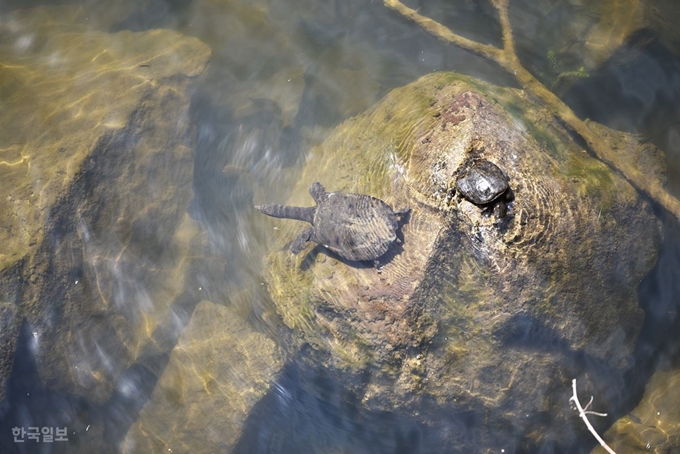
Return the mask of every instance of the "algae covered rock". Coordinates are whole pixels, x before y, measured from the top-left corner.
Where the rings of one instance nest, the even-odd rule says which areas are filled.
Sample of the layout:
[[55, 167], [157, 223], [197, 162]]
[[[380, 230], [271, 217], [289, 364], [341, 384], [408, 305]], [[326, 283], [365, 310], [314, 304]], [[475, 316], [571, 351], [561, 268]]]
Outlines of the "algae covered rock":
[[179, 452], [205, 453], [230, 452], [238, 440], [244, 423], [250, 410], [269, 389], [283, 365], [283, 354], [272, 340], [254, 330], [231, 308], [203, 301], [196, 308], [189, 323], [183, 332], [150, 399], [142, 410], [138, 420], [129, 431], [123, 445], [123, 453], [156, 453]]
[[[0, 136], [0, 186], [5, 195], [0, 203], [0, 280], [5, 283], [2, 303], [17, 304], [16, 324], [25, 319], [34, 338], [36, 367], [46, 386], [88, 397], [99, 404], [107, 399], [118, 375], [132, 363], [158, 323], [168, 317], [168, 307], [181, 291], [185, 250], [178, 227], [190, 200], [193, 165], [191, 148], [192, 128], [188, 117], [190, 81], [205, 69], [211, 50], [198, 40], [167, 30], [108, 33], [87, 30], [82, 24], [68, 22], [71, 16], [65, 8], [25, 10], [3, 17], [0, 78], [2, 84], [0, 117], [3, 127]], [[16, 329], [1, 330], [4, 346], [16, 339]]]
[[[526, 434], [526, 443], [545, 442], [561, 435], [555, 430], [542, 432], [548, 420], [565, 432], [581, 430], [568, 421], [569, 379], [582, 374], [586, 363], [599, 364], [597, 371], [617, 375], [623, 371], [643, 320], [636, 293], [637, 284], [655, 262], [660, 243], [660, 228], [648, 203], [624, 179], [575, 144], [548, 112], [535, 108], [519, 90], [496, 87], [452, 73], [427, 75], [413, 84], [392, 91], [372, 109], [339, 125], [324, 143], [312, 151], [287, 205], [301, 205], [308, 198], [307, 189], [316, 179], [333, 190], [370, 194], [394, 206], [411, 206], [410, 221], [402, 227], [404, 244], [393, 252], [381, 272], [365, 267], [344, 263], [314, 251], [298, 259], [285, 248], [298, 232], [288, 221], [271, 222], [272, 251], [265, 260], [266, 280], [272, 297], [285, 322], [319, 353], [320, 362], [343, 376], [369, 410], [408, 410], [424, 419], [471, 414], [487, 421], [481, 429], [489, 447], [516, 438], [503, 430]], [[513, 195], [501, 220], [455, 193], [456, 174], [470, 158], [491, 162], [504, 172]], [[609, 130], [609, 138], [621, 151], [622, 159], [634, 159], [644, 151], [653, 155], [646, 170], [651, 175], [661, 175], [658, 150], [639, 148], [634, 138]], [[447, 440], [460, 448], [480, 434], [458, 432]], [[423, 411], [433, 405], [443, 413]], [[555, 397], [564, 389], [564, 403]]]

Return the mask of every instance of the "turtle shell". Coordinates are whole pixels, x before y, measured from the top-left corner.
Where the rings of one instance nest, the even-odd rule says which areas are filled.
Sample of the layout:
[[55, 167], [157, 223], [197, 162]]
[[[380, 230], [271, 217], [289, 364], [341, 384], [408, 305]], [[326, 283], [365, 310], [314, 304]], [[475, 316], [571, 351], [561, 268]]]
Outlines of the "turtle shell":
[[390, 246], [397, 238], [396, 233], [398, 226], [397, 216], [390, 206], [381, 200], [370, 196], [359, 194], [328, 193], [326, 198], [318, 204], [313, 223], [315, 239], [329, 249], [348, 260], [359, 261], [369, 261], [377, 259], [386, 253]]
[[491, 203], [508, 190], [508, 179], [498, 166], [489, 161], [483, 160], [474, 160], [463, 167], [456, 182], [456, 188], [460, 195], [469, 201], [477, 205], [485, 205]]

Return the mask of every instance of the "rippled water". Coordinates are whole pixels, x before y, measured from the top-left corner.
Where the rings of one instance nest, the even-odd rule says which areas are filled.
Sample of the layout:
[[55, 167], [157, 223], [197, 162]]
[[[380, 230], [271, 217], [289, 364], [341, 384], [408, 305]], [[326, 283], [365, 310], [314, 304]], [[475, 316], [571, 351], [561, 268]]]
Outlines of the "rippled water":
[[[289, 453], [440, 453], [450, 431], [489, 435], [478, 415], [464, 413], [454, 418], [457, 425], [425, 425], [416, 414], [370, 411], [335, 376], [313, 362], [281, 320], [263, 285], [262, 261], [267, 249], [263, 217], [252, 209], [254, 203], [286, 200], [313, 146], [322, 142], [336, 125], [370, 107], [391, 90], [434, 71], [456, 71], [501, 86], [517, 87], [516, 80], [496, 65], [459, 48], [443, 44], [378, 1], [306, 0], [142, 0], [59, 2], [0, 0], [0, 108], [3, 121], [0, 134], [0, 176], [21, 186], [27, 174], [31, 182], [7, 196], [7, 205], [0, 238], [24, 260], [3, 252], [2, 263], [20, 263], [3, 276], [0, 302], [8, 306], [1, 324], [18, 342], [2, 340], [3, 357], [9, 356], [5, 399], [0, 406], [0, 452], [188, 452]], [[511, 0], [510, 17], [523, 65], [565, 100], [579, 114], [615, 129], [635, 133], [665, 152], [669, 191], [680, 197], [680, 37], [675, 28], [680, 9], [673, 1], [609, 1]], [[635, 408], [653, 371], [678, 365], [680, 278], [680, 224], [659, 207], [654, 210], [664, 224], [664, 243], [657, 265], [640, 284], [638, 294], [646, 318], [614, 414], [597, 428], [603, 430]], [[407, 3], [472, 40], [499, 45], [502, 34], [492, 5], [485, 1]], [[214, 398], [197, 397], [183, 381], [197, 380], [208, 394], [229, 394], [235, 429], [214, 428], [213, 439], [190, 435], [220, 411]], [[68, 427], [68, 442], [15, 442], [11, 429]], [[541, 448], [544, 452], [589, 452], [597, 442], [587, 437]], [[219, 349], [229, 349], [243, 369], [216, 368]], [[133, 129], [124, 122], [151, 111], [167, 125], [145, 124]], [[151, 448], [130, 448], [133, 433], [155, 440]], [[520, 452], [516, 440], [493, 441], [499, 452]], [[154, 392], [164, 395], [171, 407], [145, 407]], [[132, 153], [141, 136], [153, 154]], [[86, 153], [62, 165], [58, 152]], [[157, 96], [142, 88], [165, 84], [171, 88]], [[679, 428], [658, 421], [655, 425], [677, 437]], [[208, 49], [181, 37], [196, 37], [212, 51], [204, 71]], [[226, 323], [242, 343], [219, 333]], [[188, 444], [164, 444], [178, 432]], [[171, 421], [174, 414], [184, 415], [160, 430], [153, 421]], [[243, 375], [216, 376], [213, 371], [242, 370]], [[96, 132], [105, 127], [124, 132], [114, 137]], [[140, 35], [158, 29], [178, 32], [170, 35]], [[590, 77], [568, 77], [582, 65]], [[127, 160], [149, 160], [137, 170]], [[203, 318], [190, 319], [197, 306]], [[204, 300], [222, 307], [209, 309]]]

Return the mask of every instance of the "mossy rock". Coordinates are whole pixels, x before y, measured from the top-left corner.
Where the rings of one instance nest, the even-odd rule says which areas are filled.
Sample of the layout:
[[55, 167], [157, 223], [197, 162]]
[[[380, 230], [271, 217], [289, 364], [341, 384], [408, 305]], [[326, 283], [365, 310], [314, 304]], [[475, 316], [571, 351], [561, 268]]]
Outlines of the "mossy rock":
[[138, 419], [130, 429], [121, 447], [123, 453], [166, 453], [170, 452], [217, 453], [232, 452], [241, 435], [248, 414], [274, 383], [283, 367], [284, 355], [272, 340], [251, 328], [232, 308], [202, 300], [197, 306], [188, 325], [183, 332], [151, 397], [142, 410]]
[[[622, 372], [637, 337], [643, 314], [637, 303], [636, 286], [654, 264], [660, 245], [660, 227], [649, 205], [627, 181], [576, 145], [549, 112], [534, 107], [520, 90], [497, 87], [453, 73], [437, 73], [390, 92], [372, 109], [339, 125], [323, 144], [312, 150], [295, 189], [286, 205], [311, 205], [307, 190], [313, 181], [321, 181], [329, 191], [359, 192], [379, 197], [393, 206], [411, 207], [410, 221], [402, 227], [404, 244], [389, 253], [381, 273], [369, 267], [340, 261], [319, 247], [295, 257], [285, 247], [304, 226], [291, 220], [262, 220], [271, 230], [271, 251], [264, 261], [268, 289], [285, 322], [320, 353], [325, 365], [350, 376], [364, 377], [354, 385], [368, 408], [380, 410], [409, 409], [416, 414], [425, 400], [479, 413], [507, 425], [510, 419], [548, 412], [555, 418], [565, 417], [569, 406], [551, 403], [550, 390], [564, 388], [568, 400], [570, 374], [566, 368], [576, 357], [592, 359], [614, 374]], [[450, 197], [458, 167], [472, 155], [494, 162], [507, 174], [514, 197], [506, 217], [499, 221], [469, 202]], [[620, 146], [622, 159], [633, 159], [648, 151], [645, 172], [655, 177], [662, 175], [659, 150], [639, 148], [634, 137], [607, 130], [610, 140]], [[512, 423], [513, 430], [540, 433], [541, 421]]]
[[77, 7], [23, 9], [6, 15], [0, 67], [0, 116], [3, 126], [0, 136], [0, 185], [5, 195], [0, 203], [0, 277], [3, 312], [0, 344], [6, 347], [0, 357], [0, 385], [9, 377], [19, 327], [24, 320], [33, 337], [32, 346], [37, 371], [45, 386], [59, 391], [87, 397], [99, 405], [108, 399], [119, 375], [135, 361], [156, 328], [172, 318], [171, 304], [183, 291], [190, 237], [198, 233], [198, 226], [184, 217], [191, 195], [194, 129], [189, 121], [190, 82], [204, 71], [211, 54], [210, 48], [198, 40], [169, 30], [107, 33], [90, 30], [79, 22], [84, 19]]

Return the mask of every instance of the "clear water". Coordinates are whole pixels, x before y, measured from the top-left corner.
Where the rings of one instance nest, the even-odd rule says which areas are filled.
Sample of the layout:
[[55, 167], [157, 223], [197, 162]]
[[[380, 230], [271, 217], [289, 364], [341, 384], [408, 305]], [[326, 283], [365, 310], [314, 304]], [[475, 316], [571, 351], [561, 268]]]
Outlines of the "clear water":
[[[330, 0], [233, 1], [203, 0], [143, 0], [56, 2], [0, 0], [0, 20], [20, 8], [52, 6], [79, 7], [87, 29], [112, 33], [123, 30], [139, 31], [166, 28], [200, 39], [213, 50], [206, 72], [192, 84], [190, 117], [196, 128], [190, 216], [204, 224], [212, 245], [211, 258], [221, 263], [219, 270], [196, 267], [195, 282], [204, 296], [188, 292], [173, 301], [176, 324], [153, 335], [161, 347], [141, 357], [122, 373], [111, 396], [102, 403], [52, 387], [42, 381], [33, 357], [31, 326], [22, 327], [5, 400], [0, 406], [0, 452], [118, 452], [127, 432], [149, 398], [194, 307], [207, 294], [210, 300], [235, 307], [245, 322], [285, 346], [290, 335], [275, 318], [270, 317], [271, 306], [259, 284], [264, 245], [254, 233], [253, 200], [285, 199], [309, 149], [341, 121], [370, 107], [388, 91], [434, 71], [457, 71], [500, 85], [517, 86], [513, 78], [496, 65], [463, 50], [442, 43], [377, 2]], [[637, 5], [645, 9], [647, 31], [609, 53], [583, 52], [588, 28], [616, 7], [613, 2], [511, 1], [511, 17], [522, 63], [548, 86], [558, 77], [546, 54], [555, 50], [562, 71], [575, 70], [590, 58], [590, 77], [559, 82], [554, 88], [581, 118], [590, 118], [613, 128], [639, 134], [666, 152], [669, 191], [680, 197], [680, 59], [680, 37], [674, 35], [673, 23], [680, 19], [680, 8], [671, 1]], [[366, 412], [341, 385], [292, 354], [275, 386], [250, 411], [235, 453], [360, 453], [435, 453], [442, 434], [405, 414]], [[647, 318], [635, 351], [637, 365], [628, 374], [630, 395], [621, 396], [621, 415], [634, 407], [645, 383], [658, 364], [677, 363], [680, 287], [680, 225], [660, 209], [656, 210], [664, 223], [665, 242], [657, 265], [639, 286], [639, 298]], [[407, 3], [472, 40], [499, 45], [501, 32], [491, 5], [485, 1]], [[69, 426], [69, 443], [13, 444], [12, 426]], [[573, 451], [587, 452], [595, 446], [592, 439], [564, 442]], [[461, 416], [460, 430], [477, 430], [482, 422]], [[11, 82], [0, 77], [0, 89], [11, 89]], [[233, 295], [244, 289], [250, 293], [245, 301]]]

